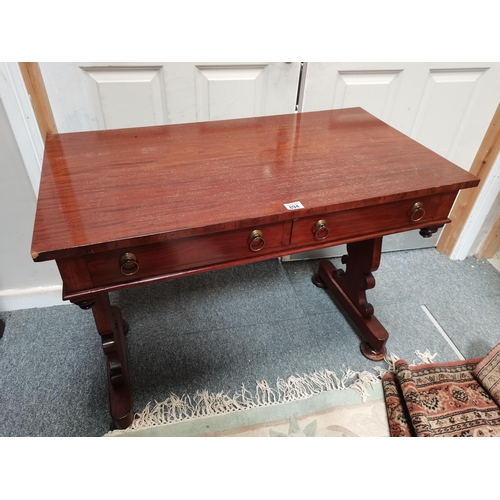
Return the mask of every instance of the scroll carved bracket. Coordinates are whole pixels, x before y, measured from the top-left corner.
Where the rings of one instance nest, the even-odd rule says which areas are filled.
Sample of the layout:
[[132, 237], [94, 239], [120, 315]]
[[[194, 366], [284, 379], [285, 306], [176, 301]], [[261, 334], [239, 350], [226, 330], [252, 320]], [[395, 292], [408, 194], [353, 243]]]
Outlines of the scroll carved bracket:
[[132, 423], [134, 416], [133, 412], [124, 336], [128, 331], [129, 327], [127, 322], [123, 320], [120, 309], [116, 306], [111, 305], [108, 294], [102, 293], [83, 300], [71, 300], [82, 309], [92, 309], [95, 322], [100, 338], [106, 361], [110, 407], [110, 411], [112, 419], [112, 428], [124, 429]]
[[101, 335], [102, 346], [104, 353], [107, 359], [110, 379], [111, 384], [115, 385], [119, 384], [123, 382], [123, 376], [122, 367], [119, 356], [117, 345], [114, 338], [113, 334]]
[[380, 262], [382, 239], [378, 238], [379, 239], [369, 240], [362, 245], [360, 243], [347, 245], [348, 254], [342, 256], [341, 262], [346, 265], [346, 270], [337, 269], [332, 273], [332, 277], [340, 286], [356, 308], [363, 317], [368, 318], [374, 314], [374, 308], [367, 300], [366, 295], [366, 291], [375, 287], [376, 282], [372, 272], [378, 269]]
[[375, 284], [375, 279], [372, 273], [378, 269], [380, 262], [382, 243], [382, 237], [347, 244], [348, 254], [342, 257], [342, 263], [346, 265], [346, 269], [337, 269], [329, 260], [321, 261], [317, 275], [313, 277], [313, 284], [330, 290], [359, 329], [366, 341], [361, 344], [361, 350], [364, 356], [371, 360], [378, 361], [382, 360], [386, 355], [385, 345], [388, 339], [388, 334], [386, 330], [374, 316], [374, 307], [366, 300], [366, 290], [374, 288]]

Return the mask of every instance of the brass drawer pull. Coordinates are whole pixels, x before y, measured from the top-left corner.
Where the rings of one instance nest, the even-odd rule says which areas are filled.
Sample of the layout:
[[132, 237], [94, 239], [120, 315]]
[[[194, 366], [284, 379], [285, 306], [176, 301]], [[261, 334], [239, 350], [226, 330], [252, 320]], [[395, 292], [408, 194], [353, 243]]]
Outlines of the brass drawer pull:
[[411, 215], [410, 217], [413, 222], [417, 222], [421, 220], [425, 215], [425, 211], [423, 207], [423, 203], [421, 202], [416, 202], [413, 206], [411, 210]]
[[255, 230], [250, 233], [249, 240], [249, 249], [254, 252], [257, 252], [263, 249], [265, 245], [265, 240], [264, 240], [262, 231], [258, 230]]
[[127, 252], [120, 256], [120, 270], [122, 274], [127, 275], [132, 275], [136, 273], [139, 269], [139, 265], [136, 256], [132, 252]]
[[327, 226], [327, 221], [323, 219], [321, 219], [316, 223], [314, 236], [316, 240], [323, 240], [327, 238], [330, 232], [329, 228]]

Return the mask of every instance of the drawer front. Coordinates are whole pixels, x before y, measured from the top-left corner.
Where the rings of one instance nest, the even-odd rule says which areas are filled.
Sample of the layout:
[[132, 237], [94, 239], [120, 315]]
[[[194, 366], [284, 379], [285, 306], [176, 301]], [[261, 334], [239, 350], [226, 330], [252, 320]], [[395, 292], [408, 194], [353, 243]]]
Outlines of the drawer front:
[[86, 256], [87, 265], [91, 275], [94, 286], [103, 286], [124, 283], [215, 264], [250, 259], [276, 251], [281, 248], [285, 223], [274, 224], [187, 238], [149, 245], [124, 248]]
[[343, 211], [330, 213], [303, 218], [293, 222], [291, 244], [295, 246], [318, 244], [342, 242], [354, 238], [370, 237], [370, 235], [383, 232], [387, 233], [408, 230], [427, 224], [431, 226], [433, 221], [441, 221], [447, 218], [456, 195], [452, 193], [444, 195], [436, 195]]

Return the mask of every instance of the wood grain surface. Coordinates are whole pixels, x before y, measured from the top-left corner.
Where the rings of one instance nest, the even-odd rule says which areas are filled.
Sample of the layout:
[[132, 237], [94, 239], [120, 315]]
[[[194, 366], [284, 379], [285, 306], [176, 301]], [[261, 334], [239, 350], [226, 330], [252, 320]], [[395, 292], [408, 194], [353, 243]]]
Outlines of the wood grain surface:
[[[107, 249], [133, 244], [146, 244], [282, 221], [442, 193], [449, 193], [478, 185], [478, 179], [359, 108], [346, 109], [221, 121], [48, 135], [46, 144], [32, 245], [33, 260], [46, 260], [93, 252], [101, 244]], [[283, 204], [300, 201], [305, 209], [289, 212]]]

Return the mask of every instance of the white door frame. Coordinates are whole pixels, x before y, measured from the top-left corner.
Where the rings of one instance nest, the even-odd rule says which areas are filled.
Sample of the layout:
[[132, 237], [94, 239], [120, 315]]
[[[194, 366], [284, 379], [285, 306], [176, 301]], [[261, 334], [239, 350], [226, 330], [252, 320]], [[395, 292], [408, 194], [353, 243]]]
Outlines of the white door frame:
[[36, 198], [39, 188], [44, 145], [31, 102], [18, 62], [0, 62], [0, 98], [3, 104], [16, 141]]
[[462, 260], [471, 255], [479, 249], [473, 247], [484, 222], [490, 211], [500, 191], [500, 155], [498, 155], [488, 175], [485, 180], [478, 197], [458, 239], [449, 257], [454, 260]]

